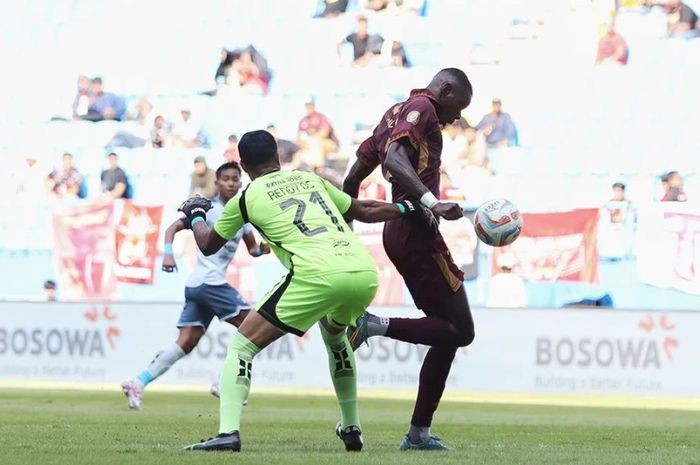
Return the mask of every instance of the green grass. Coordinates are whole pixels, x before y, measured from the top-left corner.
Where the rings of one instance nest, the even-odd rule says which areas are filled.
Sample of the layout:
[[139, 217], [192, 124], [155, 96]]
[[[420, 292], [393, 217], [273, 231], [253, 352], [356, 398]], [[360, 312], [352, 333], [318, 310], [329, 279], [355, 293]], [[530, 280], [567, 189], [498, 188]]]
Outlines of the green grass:
[[213, 434], [217, 427], [218, 403], [204, 394], [148, 392], [142, 412], [128, 412], [120, 392], [0, 390], [0, 465], [56, 464], [75, 465], [81, 464], [102, 465], [127, 463], [140, 465], [203, 464], [226, 463], [263, 465], [274, 464], [428, 464], [627, 464], [700, 465], [700, 412], [679, 411], [454, 403], [443, 403], [436, 419], [434, 429], [454, 451], [447, 453], [397, 452], [412, 406], [412, 402], [393, 400], [362, 400], [361, 405], [366, 446], [361, 454], [347, 454], [332, 432], [338, 414], [332, 398], [253, 395], [245, 411], [243, 429], [243, 452], [239, 454], [182, 452], [182, 446]]

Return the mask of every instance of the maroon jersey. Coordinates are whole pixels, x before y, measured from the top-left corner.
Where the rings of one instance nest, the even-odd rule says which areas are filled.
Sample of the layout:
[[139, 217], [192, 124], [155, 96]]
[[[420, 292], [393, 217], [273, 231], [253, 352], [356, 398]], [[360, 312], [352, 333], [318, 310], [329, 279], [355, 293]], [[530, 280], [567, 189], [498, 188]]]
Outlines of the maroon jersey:
[[[454, 262], [448, 248], [440, 234], [434, 235], [426, 228], [419, 227], [407, 217], [385, 222], [383, 241], [386, 253], [404, 279], [417, 307], [429, 314], [433, 314], [443, 307], [443, 302], [450, 297], [462, 286], [463, 274]], [[416, 150], [411, 161], [421, 181], [434, 195], [439, 196], [439, 186], [442, 143], [441, 129], [434, 104], [435, 98], [427, 89], [413, 90], [409, 99], [390, 108], [375, 129], [373, 135], [362, 143], [356, 155], [362, 163], [371, 167], [384, 164], [389, 144], [405, 137]], [[392, 182], [392, 201], [402, 201], [410, 195], [400, 186]], [[391, 182], [390, 174], [383, 170], [385, 176]]]
[[[394, 105], [386, 112], [370, 137], [361, 144], [357, 152], [357, 157], [362, 163], [371, 167], [384, 164], [389, 145], [393, 142], [406, 137], [416, 151], [411, 161], [422, 183], [435, 195], [439, 197], [439, 189], [442, 142], [441, 130], [434, 103], [436, 98], [426, 89], [418, 89], [412, 91], [408, 100]], [[392, 197], [395, 202], [404, 200], [408, 197], [408, 193], [398, 185], [392, 182]], [[385, 177], [391, 182], [390, 174], [383, 170]]]

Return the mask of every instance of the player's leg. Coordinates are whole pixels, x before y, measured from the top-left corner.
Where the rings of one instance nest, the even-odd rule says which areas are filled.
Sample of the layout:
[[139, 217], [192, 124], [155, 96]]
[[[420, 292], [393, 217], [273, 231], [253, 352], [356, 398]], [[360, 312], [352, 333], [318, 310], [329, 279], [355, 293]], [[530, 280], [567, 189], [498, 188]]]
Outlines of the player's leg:
[[241, 447], [240, 434], [240, 425], [243, 406], [249, 394], [253, 359], [263, 348], [286, 333], [303, 334], [305, 329], [301, 330], [288, 326], [277, 317], [278, 304], [284, 306], [286, 294], [293, 294], [294, 287], [290, 286], [292, 278], [290, 273], [272, 289], [258, 304], [258, 311], [249, 313], [230, 342], [226, 358], [222, 370], [220, 390], [220, 414], [219, 435], [206, 441], [186, 447], [186, 450], [200, 450], [204, 451], [221, 450], [239, 451]]
[[474, 325], [466, 295], [461, 278], [461, 273], [448, 255], [415, 252], [400, 259], [392, 258], [403, 278], [418, 308], [422, 309], [427, 316], [420, 318], [381, 317], [367, 313], [357, 320], [356, 327], [350, 331], [349, 338], [354, 350], [370, 337], [384, 336], [410, 343], [432, 346], [461, 347], [469, 345], [474, 340]]
[[364, 310], [374, 298], [378, 284], [377, 274], [373, 271], [360, 271], [362, 272], [345, 273], [327, 277], [329, 287], [333, 290], [329, 305], [329, 314], [321, 320], [319, 325], [328, 356], [330, 373], [341, 413], [341, 420], [336, 427], [336, 434], [344, 443], [347, 451], [361, 451], [363, 443], [357, 398], [357, 371], [354, 353], [347, 337], [345, 330]]
[[166, 372], [179, 360], [194, 349], [206, 330], [212, 319], [213, 315], [206, 306], [201, 297], [205, 285], [198, 288], [186, 288], [185, 292], [186, 302], [177, 325], [179, 329], [177, 341], [169, 345], [157, 354], [144, 370], [132, 380], [126, 381], [120, 386], [127, 399], [128, 407], [133, 410], [141, 409], [144, 388]]
[[[228, 284], [224, 284], [208, 287], [206, 299], [209, 307], [213, 314], [217, 316], [220, 320], [239, 328], [249, 313], [251, 307], [240, 294], [237, 290]], [[210, 387], [210, 392], [215, 398], [220, 398], [220, 374]]]
[[219, 450], [240, 451], [241, 447], [240, 434], [240, 427], [243, 405], [249, 394], [251, 381], [252, 363], [255, 356], [268, 345], [286, 333], [272, 324], [256, 312], [248, 316], [230, 342], [221, 377], [220, 417], [219, 434], [208, 440], [186, 447], [186, 450], [214, 451]]
[[[402, 449], [428, 448], [439, 450], [444, 448], [440, 440], [432, 436], [430, 428], [434, 414], [440, 402], [452, 364], [458, 346], [434, 346], [429, 349], [424, 359], [420, 373], [418, 392], [408, 433], [401, 445]], [[446, 298], [439, 308], [425, 310], [436, 317], [450, 321], [473, 339], [474, 329], [473, 321], [464, 289], [462, 286], [456, 293]]]

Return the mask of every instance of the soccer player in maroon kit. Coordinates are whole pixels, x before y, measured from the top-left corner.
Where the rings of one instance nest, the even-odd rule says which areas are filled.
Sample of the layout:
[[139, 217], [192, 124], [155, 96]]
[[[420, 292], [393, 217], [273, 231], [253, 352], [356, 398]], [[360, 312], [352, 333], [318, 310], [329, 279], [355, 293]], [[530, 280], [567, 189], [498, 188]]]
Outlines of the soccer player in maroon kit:
[[[455, 264], [440, 232], [403, 218], [385, 223], [383, 238], [385, 251], [403, 278], [417, 307], [427, 315], [422, 318], [384, 318], [367, 313], [358, 319], [356, 328], [348, 331], [354, 350], [370, 337], [380, 335], [411, 343], [431, 346], [425, 357], [420, 374], [418, 393], [409, 431], [400, 446], [401, 450], [421, 449], [434, 450], [448, 450], [437, 437], [431, 435], [430, 428], [433, 415], [440, 401], [456, 350], [470, 344], [474, 338], [474, 326], [463, 282], [463, 274]], [[472, 99], [472, 87], [464, 71], [454, 68], [440, 70], [425, 89], [412, 90], [408, 100], [394, 105], [386, 112], [370, 137], [362, 143], [357, 152], [357, 159], [344, 182], [343, 190], [356, 198], [361, 181], [380, 164], [384, 175], [392, 184], [393, 202], [418, 198], [438, 219], [455, 220], [464, 216], [461, 207], [453, 202], [438, 202], [442, 142], [441, 127], [456, 120]]]

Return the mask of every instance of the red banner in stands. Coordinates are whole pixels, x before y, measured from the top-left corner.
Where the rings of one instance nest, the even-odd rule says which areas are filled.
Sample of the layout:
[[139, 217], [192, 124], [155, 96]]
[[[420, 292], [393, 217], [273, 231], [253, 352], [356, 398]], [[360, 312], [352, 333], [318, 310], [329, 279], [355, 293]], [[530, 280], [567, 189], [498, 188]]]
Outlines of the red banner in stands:
[[138, 206], [128, 201], [124, 201], [121, 217], [116, 229], [116, 253], [115, 274], [120, 281], [132, 283], [153, 284], [155, 259], [158, 255], [157, 244], [163, 208], [162, 206]]
[[62, 300], [110, 300], [116, 298], [116, 282], [113, 265], [115, 253], [113, 206], [109, 204], [84, 206], [67, 209], [53, 214], [54, 238], [54, 257], [57, 270], [58, 282]]
[[521, 235], [511, 246], [494, 249], [493, 260], [493, 273], [498, 271], [499, 256], [510, 253], [515, 264], [513, 271], [529, 281], [573, 281], [595, 283], [599, 281], [598, 269], [597, 230], [599, 209], [582, 209], [572, 211], [552, 213], [523, 214], [524, 225]]

